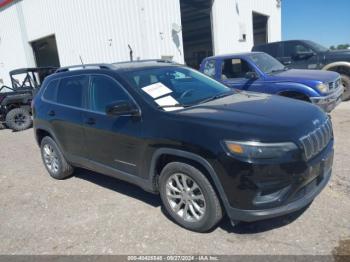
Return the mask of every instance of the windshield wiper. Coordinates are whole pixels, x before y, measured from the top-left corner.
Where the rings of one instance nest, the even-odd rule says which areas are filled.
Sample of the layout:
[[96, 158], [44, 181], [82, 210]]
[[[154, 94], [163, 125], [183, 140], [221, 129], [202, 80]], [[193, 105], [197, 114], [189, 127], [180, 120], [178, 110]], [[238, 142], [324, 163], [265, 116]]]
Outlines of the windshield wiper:
[[156, 107], [160, 109], [165, 108], [173, 108], [180, 107], [185, 108], [190, 106], [188, 105], [177, 104], [173, 105], [164, 105], [160, 106], [160, 105]]
[[286, 71], [290, 69], [287, 67], [285, 67], [282, 69], [271, 70], [268, 74], [270, 74]]
[[195, 104], [201, 104], [205, 103], [221, 98], [231, 95], [235, 92], [231, 91], [230, 91], [228, 92], [222, 93], [208, 98], [203, 100], [198, 103]]

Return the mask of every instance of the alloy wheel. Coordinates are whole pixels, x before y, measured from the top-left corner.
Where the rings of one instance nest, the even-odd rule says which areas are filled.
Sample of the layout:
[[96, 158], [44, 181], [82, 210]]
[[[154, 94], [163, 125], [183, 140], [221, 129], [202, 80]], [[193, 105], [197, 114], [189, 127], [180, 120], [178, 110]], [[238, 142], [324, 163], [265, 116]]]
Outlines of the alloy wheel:
[[167, 181], [166, 186], [166, 192], [167, 200], [173, 212], [183, 219], [188, 222], [197, 222], [202, 219], [205, 214], [206, 210], [206, 202], [202, 191], [197, 183], [193, 179], [186, 175], [181, 173], [177, 173], [170, 176]]
[[57, 154], [51, 145], [47, 144], [43, 147], [43, 154], [45, 162], [45, 164], [50, 171], [54, 173], [57, 173], [59, 170], [59, 162]]

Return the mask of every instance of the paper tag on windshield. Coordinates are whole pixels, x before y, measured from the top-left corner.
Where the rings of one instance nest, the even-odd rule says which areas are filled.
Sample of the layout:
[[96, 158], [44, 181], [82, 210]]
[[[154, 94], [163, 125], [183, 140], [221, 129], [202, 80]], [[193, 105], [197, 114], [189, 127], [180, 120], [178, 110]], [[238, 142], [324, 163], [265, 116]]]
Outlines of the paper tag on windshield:
[[167, 87], [161, 83], [159, 82], [145, 87], [141, 89], [153, 98], [155, 99], [162, 96], [167, 94], [172, 93], [172, 90], [171, 90]]
[[156, 103], [160, 106], [166, 111], [173, 111], [183, 109], [183, 107], [179, 106], [175, 106], [179, 104], [177, 100], [176, 100], [171, 96], [166, 96], [166, 97], [155, 100]]

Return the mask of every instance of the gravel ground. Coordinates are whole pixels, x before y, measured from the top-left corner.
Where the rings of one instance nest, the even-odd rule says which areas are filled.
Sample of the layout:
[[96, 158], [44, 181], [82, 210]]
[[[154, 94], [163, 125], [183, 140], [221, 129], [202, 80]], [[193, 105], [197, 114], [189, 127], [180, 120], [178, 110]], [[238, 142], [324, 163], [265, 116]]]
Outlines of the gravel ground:
[[350, 153], [347, 149], [350, 145], [350, 101], [343, 104], [332, 113], [336, 139], [336, 151], [333, 176], [328, 186], [309, 208], [298, 213], [280, 218], [249, 224], [245, 223], [235, 228], [231, 227], [227, 219], [211, 232], [204, 234], [194, 233], [181, 228], [168, 219], [162, 210], [159, 198], [127, 183], [85, 170], [78, 170], [75, 177], [64, 181], [55, 181], [49, 177], [41, 161], [39, 150], [35, 143], [32, 130], [16, 133], [6, 130], [0, 130], [0, 254], [218, 254], [291, 254], [295, 255], [304, 254], [322, 255], [331, 254], [350, 246]]

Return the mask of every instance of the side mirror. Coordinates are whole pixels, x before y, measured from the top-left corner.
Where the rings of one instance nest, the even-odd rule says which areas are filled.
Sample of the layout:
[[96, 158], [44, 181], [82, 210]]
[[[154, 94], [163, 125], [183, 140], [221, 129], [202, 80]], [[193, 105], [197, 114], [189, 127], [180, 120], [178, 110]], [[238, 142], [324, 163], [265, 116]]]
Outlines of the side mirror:
[[295, 59], [302, 60], [307, 59], [315, 55], [315, 53], [311, 51], [306, 51], [308, 52], [296, 52], [294, 56]]
[[106, 111], [107, 115], [114, 116], [140, 116], [140, 112], [138, 108], [135, 105], [135, 104], [130, 101], [118, 101], [116, 102], [111, 104], [106, 107]]
[[288, 66], [286, 65], [291, 65], [292, 63], [292, 58], [290, 57], [287, 57], [283, 58], [279, 60], [283, 65]]
[[252, 80], [255, 80], [259, 78], [258, 74], [255, 72], [248, 72], [245, 74], [245, 78]]

